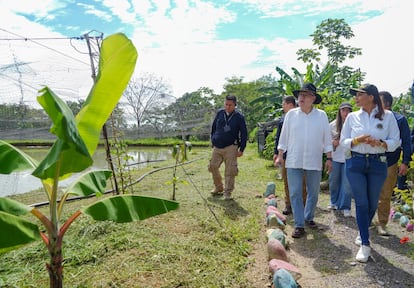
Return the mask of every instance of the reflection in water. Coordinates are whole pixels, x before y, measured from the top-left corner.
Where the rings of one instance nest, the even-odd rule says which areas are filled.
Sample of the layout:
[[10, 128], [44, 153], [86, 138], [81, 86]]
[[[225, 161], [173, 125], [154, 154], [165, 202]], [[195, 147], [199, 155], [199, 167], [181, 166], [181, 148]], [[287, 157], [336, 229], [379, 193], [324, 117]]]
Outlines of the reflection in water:
[[[0, 174], [0, 196], [5, 196], [26, 193], [41, 188], [41, 181], [37, 178], [30, 175], [31, 171], [24, 171], [22, 172], [15, 172], [9, 175], [4, 175]], [[171, 158], [171, 150], [167, 148], [150, 148], [147, 147], [143, 148], [136, 148], [136, 150], [129, 149], [128, 154], [129, 158], [127, 164], [134, 168], [139, 168], [146, 167], [151, 161], [164, 160]], [[109, 167], [106, 161], [106, 155], [104, 149], [98, 149], [94, 155], [94, 162], [93, 167], [101, 169]], [[48, 151], [48, 149], [37, 149], [26, 149], [25, 152], [38, 161], [40, 161], [44, 158]], [[60, 182], [61, 186], [63, 187], [71, 182], [70, 178]], [[112, 155], [114, 164], [116, 165], [116, 159]]]

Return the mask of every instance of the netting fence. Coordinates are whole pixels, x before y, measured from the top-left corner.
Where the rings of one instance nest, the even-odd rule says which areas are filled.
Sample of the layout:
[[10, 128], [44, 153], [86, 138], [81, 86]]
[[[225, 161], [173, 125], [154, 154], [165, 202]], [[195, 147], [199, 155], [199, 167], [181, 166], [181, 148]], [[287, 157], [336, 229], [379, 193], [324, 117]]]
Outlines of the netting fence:
[[[49, 132], [51, 121], [41, 108], [36, 99], [39, 90], [45, 86], [47, 86], [65, 101], [80, 103], [85, 100], [93, 84], [92, 74], [94, 66], [90, 64], [99, 57], [99, 46], [90, 54], [84, 35], [67, 38], [56, 37], [42, 38], [35, 35], [25, 36], [16, 34], [0, 27], [0, 84], [2, 88], [0, 92], [0, 140], [49, 140], [54, 139], [54, 135]], [[152, 111], [146, 122], [139, 126], [134, 125], [134, 119], [128, 111], [128, 104], [122, 97], [118, 106], [121, 111], [123, 125], [116, 124], [110, 118], [107, 126], [110, 136], [116, 134], [129, 139], [169, 137], [187, 137], [192, 134], [202, 138], [208, 138], [210, 126], [214, 111], [206, 111], [205, 107], [194, 107], [168, 115]], [[101, 40], [98, 33], [93, 39], [97, 42]], [[160, 107], [164, 107], [169, 103], [160, 103]], [[180, 115], [186, 115], [181, 119]]]

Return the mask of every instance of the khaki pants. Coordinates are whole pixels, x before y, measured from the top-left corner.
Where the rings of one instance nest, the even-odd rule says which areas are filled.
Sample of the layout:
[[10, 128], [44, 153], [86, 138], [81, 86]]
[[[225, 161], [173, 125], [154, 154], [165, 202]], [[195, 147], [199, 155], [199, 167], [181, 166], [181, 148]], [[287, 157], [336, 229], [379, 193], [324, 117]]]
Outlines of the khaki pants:
[[[224, 190], [225, 193], [230, 194], [234, 190], [235, 178], [238, 174], [237, 159], [238, 145], [231, 145], [224, 148], [219, 148], [213, 147], [212, 154], [208, 168], [208, 169], [212, 174], [213, 180], [216, 190], [220, 191]], [[224, 172], [225, 180], [225, 185], [223, 185], [222, 178], [219, 169], [223, 161], [225, 166]]]
[[[282, 177], [284, 185], [285, 201], [285, 207], [287, 207], [291, 208], [291, 205], [289, 191], [287, 177], [287, 171], [285, 166], [283, 163], [282, 170]], [[302, 195], [304, 206], [306, 203], [307, 194], [306, 191], [306, 186], [305, 175], [303, 178], [303, 185]]]
[[397, 163], [387, 168], [387, 177], [385, 181], [379, 197], [377, 212], [378, 217], [378, 221], [381, 226], [385, 226], [388, 222], [391, 204], [391, 199], [393, 191], [397, 181], [398, 168]]

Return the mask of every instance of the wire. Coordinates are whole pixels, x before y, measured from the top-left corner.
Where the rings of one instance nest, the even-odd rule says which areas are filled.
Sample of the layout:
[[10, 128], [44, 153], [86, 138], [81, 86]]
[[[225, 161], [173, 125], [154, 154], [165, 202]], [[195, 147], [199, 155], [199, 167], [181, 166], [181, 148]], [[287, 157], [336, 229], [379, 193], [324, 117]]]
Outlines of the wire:
[[[71, 39], [78, 40], [82, 40], [85, 38], [81, 36], [79, 37], [43, 37], [35, 38], [37, 37], [27, 38], [28, 37], [22, 38], [0, 38], [0, 41], [15, 41], [13, 40], [20, 41], [45, 40], [66, 40]], [[1, 28], [0, 29], [2, 31], [10, 33], [10, 32]]]
[[73, 40], [71, 37], [70, 42], [70, 44], [74, 50], [81, 54], [90, 54], [87, 52], [83, 52], [79, 50], [79, 49], [75, 47], [72, 41]]
[[37, 91], [41, 88], [39, 87], [40, 88], [33, 87], [33, 86], [22, 81], [9, 76], [5, 74], [0, 74], [1, 77], [7, 78], [19, 84], [21, 84], [35, 90], [36, 91]]
[[[71, 56], [61, 52], [53, 48], [47, 46], [29, 38], [24, 37], [15, 33], [9, 31], [2, 28], [0, 28], [0, 30], [13, 35], [22, 39], [19, 40], [23, 40], [32, 42], [40, 46], [55, 52], [61, 55], [69, 58], [76, 61], [89, 66], [90, 64], [88, 63]], [[78, 37], [81, 38], [83, 41], [84, 37], [83, 37]], [[73, 39], [75, 38], [73, 37], [72, 37]], [[67, 38], [70, 39], [72, 38]], [[44, 39], [46, 39], [45, 37]]]

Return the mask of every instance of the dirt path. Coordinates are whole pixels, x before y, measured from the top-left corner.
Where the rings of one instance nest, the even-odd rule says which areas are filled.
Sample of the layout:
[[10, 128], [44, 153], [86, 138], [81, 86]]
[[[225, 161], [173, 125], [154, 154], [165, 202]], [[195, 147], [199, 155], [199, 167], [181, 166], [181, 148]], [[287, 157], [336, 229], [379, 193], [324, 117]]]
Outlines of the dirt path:
[[[374, 228], [370, 229], [372, 252], [372, 256], [367, 264], [362, 264], [355, 261], [355, 256], [359, 248], [353, 243], [358, 232], [355, 218], [355, 211], [352, 209], [352, 217], [346, 218], [338, 211], [333, 211], [326, 209], [329, 195], [325, 192], [321, 192], [319, 200], [315, 220], [318, 225], [318, 230], [307, 229], [306, 237], [299, 239], [292, 239], [291, 234], [293, 225], [292, 216], [288, 216], [288, 222], [285, 230], [287, 235], [289, 262], [297, 266], [302, 273], [302, 277], [297, 281], [302, 288], [315, 287], [319, 288], [326, 287], [338, 288], [343, 287], [405, 287], [414, 287], [414, 261], [412, 260], [414, 252], [414, 232], [408, 232], [396, 222], [392, 222], [387, 226], [392, 235], [387, 237], [379, 236]], [[263, 243], [257, 243], [251, 257], [255, 259], [248, 272], [258, 285], [254, 287], [271, 287], [270, 274], [268, 270], [265, 232], [267, 229], [264, 225], [263, 232]], [[408, 243], [400, 244], [400, 239], [407, 235], [410, 239]], [[278, 199], [279, 209], [283, 209], [283, 201]]]

